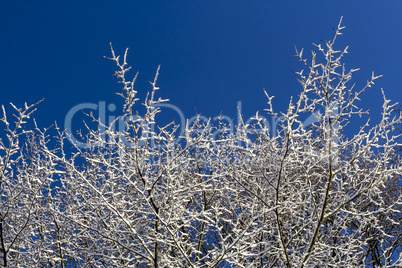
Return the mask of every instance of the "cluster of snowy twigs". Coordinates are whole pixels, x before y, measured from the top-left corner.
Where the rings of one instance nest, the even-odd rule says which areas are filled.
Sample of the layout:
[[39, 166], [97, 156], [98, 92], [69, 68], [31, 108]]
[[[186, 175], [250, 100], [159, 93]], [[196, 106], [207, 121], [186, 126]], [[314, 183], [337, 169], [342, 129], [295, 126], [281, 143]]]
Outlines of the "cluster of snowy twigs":
[[[304, 60], [302, 51], [295, 50], [305, 69], [298, 73], [302, 90], [297, 100], [291, 100], [285, 113], [275, 114], [269, 94], [267, 113], [279, 119], [278, 133], [273, 137], [264, 121], [256, 115], [253, 125], [240, 122], [234, 133], [223, 123], [215, 126], [200, 119], [186, 125], [183, 137], [176, 135], [177, 125], [155, 126], [155, 117], [160, 111], [156, 105], [167, 100], [156, 99], [158, 70], [149, 93], [143, 103], [146, 112], [138, 117], [135, 79], [128, 80], [127, 50], [122, 60], [112, 51], [112, 58], [118, 68], [116, 75], [123, 87], [120, 95], [125, 101], [122, 108], [126, 124], [124, 131], [115, 131], [114, 123], [102, 126], [103, 131], [88, 127], [85, 139], [87, 147], [77, 146], [72, 148], [64, 131], [57, 128], [41, 130], [37, 126], [30, 130], [25, 127], [36, 105], [14, 108], [12, 123], [3, 106], [2, 123], [6, 134], [0, 144], [0, 267], [378, 267], [396, 267], [402, 265], [401, 182], [402, 169], [399, 156], [401, 116], [394, 113], [395, 107], [384, 96], [382, 118], [374, 127], [367, 120], [353, 136], [343, 134], [349, 123], [368, 113], [358, 107], [359, 96], [380, 77], [374, 75], [360, 91], [350, 81], [355, 70], [346, 71], [341, 61], [348, 50], [336, 51], [333, 46], [343, 27], [339, 23], [333, 39], [317, 46], [318, 54], [313, 52], [311, 61]], [[314, 113], [317, 121], [309, 127], [304, 126], [302, 118]], [[90, 115], [99, 125], [103, 122]]]

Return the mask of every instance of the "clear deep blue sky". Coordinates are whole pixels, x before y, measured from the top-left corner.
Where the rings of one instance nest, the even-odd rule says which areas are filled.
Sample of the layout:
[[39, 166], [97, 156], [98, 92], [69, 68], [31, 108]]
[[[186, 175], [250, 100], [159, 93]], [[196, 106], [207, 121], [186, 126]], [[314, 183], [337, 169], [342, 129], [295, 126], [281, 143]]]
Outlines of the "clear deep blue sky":
[[[95, 103], [102, 101], [119, 105], [122, 101], [112, 93], [119, 91], [120, 87], [112, 75], [115, 69], [113, 63], [103, 59], [103, 55], [110, 56], [109, 43], [112, 42], [117, 53], [123, 53], [126, 47], [130, 47], [128, 61], [139, 74], [136, 86], [141, 98], [150, 87], [147, 82], [153, 79], [157, 66], [162, 65], [159, 80], [159, 96], [170, 99], [189, 118], [197, 112], [209, 117], [223, 114], [235, 118], [237, 102], [242, 101], [242, 112], [246, 118], [267, 107], [263, 88], [276, 97], [274, 104], [278, 111], [285, 110], [290, 96], [296, 96], [301, 89], [292, 71], [299, 71], [303, 66], [290, 56], [294, 55], [294, 44], [308, 52], [322, 39], [329, 40], [342, 15], [346, 27], [337, 47], [341, 49], [347, 44], [350, 48], [346, 60], [347, 68], [361, 68], [354, 81], [362, 87], [373, 72], [385, 75], [362, 99], [362, 106], [372, 109], [372, 117], [377, 119], [381, 100], [380, 88], [384, 88], [386, 95], [394, 101], [402, 102], [402, 1], [206, 1], [2, 1], [0, 3], [0, 104], [14, 103], [21, 106], [25, 101], [30, 103], [45, 99], [35, 116], [41, 127], [50, 126], [55, 120], [62, 126], [67, 112], [77, 104], [86, 102]], [[120, 115], [118, 109], [109, 115]], [[164, 114], [169, 120], [169, 111]]]

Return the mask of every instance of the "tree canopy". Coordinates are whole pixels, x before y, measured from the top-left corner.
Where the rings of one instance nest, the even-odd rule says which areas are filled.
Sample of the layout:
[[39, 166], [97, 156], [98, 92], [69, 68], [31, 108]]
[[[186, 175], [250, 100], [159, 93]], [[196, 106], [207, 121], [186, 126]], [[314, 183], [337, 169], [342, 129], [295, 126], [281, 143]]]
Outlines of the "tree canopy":
[[[266, 112], [279, 123], [273, 136], [267, 123], [257, 112], [251, 123], [242, 121], [233, 129], [224, 120], [215, 124], [200, 117], [186, 124], [182, 134], [177, 133], [179, 126], [173, 122], [165, 126], [158, 126], [155, 119], [160, 111], [160, 104], [168, 101], [158, 97], [158, 69], [147, 96], [142, 102], [145, 112], [139, 113], [139, 100], [134, 86], [137, 76], [130, 80], [126, 51], [122, 58], [111, 49], [111, 61], [117, 65], [116, 76], [122, 86], [122, 117], [107, 125], [91, 113], [87, 118], [98, 126], [94, 128], [88, 123], [80, 144], [70, 142], [69, 132], [57, 127], [43, 129], [26, 127], [38, 104], [13, 107], [12, 117], [3, 107], [4, 138], [0, 142], [0, 264], [4, 267], [350, 267], [395, 267], [402, 264], [401, 248], [401, 182], [400, 139], [401, 113], [395, 113], [396, 106], [383, 94], [381, 122], [374, 124], [367, 119], [369, 112], [359, 108], [358, 103], [363, 94], [380, 76], [373, 75], [361, 89], [351, 82], [356, 69], [347, 70], [342, 61], [348, 49], [336, 50], [335, 43], [344, 27], [339, 23], [332, 40], [318, 45], [310, 60], [304, 59], [303, 50], [296, 49], [296, 58], [304, 65], [297, 78], [302, 88], [298, 97], [290, 100], [287, 112], [274, 111], [271, 94], [265, 91], [268, 102]], [[349, 136], [345, 132], [351, 122], [363, 122], [358, 131]], [[124, 130], [115, 128], [119, 122], [124, 122]], [[305, 124], [305, 118], [314, 117], [313, 123]]]

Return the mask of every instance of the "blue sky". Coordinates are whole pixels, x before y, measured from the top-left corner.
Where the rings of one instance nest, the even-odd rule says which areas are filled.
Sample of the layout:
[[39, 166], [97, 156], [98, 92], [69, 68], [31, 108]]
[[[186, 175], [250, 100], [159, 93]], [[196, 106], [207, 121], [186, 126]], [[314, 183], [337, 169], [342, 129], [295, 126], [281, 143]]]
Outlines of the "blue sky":
[[[136, 86], [140, 97], [144, 97], [158, 65], [162, 65], [159, 80], [159, 96], [170, 99], [170, 103], [180, 108], [188, 119], [198, 112], [210, 118], [222, 114], [236, 118], [237, 104], [241, 100], [242, 112], [247, 119], [267, 107], [263, 87], [275, 97], [274, 106], [278, 111], [286, 109], [290, 96], [296, 96], [301, 89], [292, 71], [299, 71], [302, 67], [294, 57], [294, 44], [308, 52], [315, 47], [311, 44], [332, 38], [333, 30], [343, 15], [343, 23], [346, 27], [337, 47], [351, 46], [346, 59], [347, 68], [362, 68], [353, 81], [362, 87], [373, 72], [385, 75], [362, 98], [362, 107], [371, 108], [373, 118], [378, 119], [382, 99], [380, 89], [384, 87], [387, 97], [402, 103], [402, 48], [402, 1], [181, 1], [0, 1], [0, 104], [13, 103], [20, 106], [25, 102], [32, 103], [44, 98], [35, 117], [41, 127], [49, 126], [56, 120], [61, 127], [69, 110], [80, 103], [92, 103], [121, 104], [121, 99], [113, 94], [121, 89], [112, 75], [115, 69], [113, 63], [102, 58], [110, 55], [109, 43], [112, 42], [116, 52], [122, 54], [126, 47], [130, 47], [128, 62], [140, 74]], [[175, 116], [170, 110], [161, 115], [168, 121]], [[117, 110], [109, 115], [120, 116]]]

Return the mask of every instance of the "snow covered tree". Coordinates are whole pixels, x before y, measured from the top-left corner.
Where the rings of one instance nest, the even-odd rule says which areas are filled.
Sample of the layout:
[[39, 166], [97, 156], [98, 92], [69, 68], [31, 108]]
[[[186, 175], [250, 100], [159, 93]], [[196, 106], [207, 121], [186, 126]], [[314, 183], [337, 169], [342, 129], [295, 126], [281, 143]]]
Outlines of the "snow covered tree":
[[27, 124], [37, 104], [28, 106], [26, 103], [24, 108], [18, 108], [13, 105], [14, 112], [11, 117], [15, 119], [11, 123], [3, 106], [3, 116], [0, 120], [4, 126], [5, 140], [0, 140], [0, 181], [1, 187], [0, 194], [1, 198], [0, 205], [0, 255], [2, 267], [42, 267], [43, 262], [41, 255], [45, 254], [49, 246], [49, 234], [52, 230], [48, 225], [49, 213], [46, 202], [53, 200], [51, 195], [53, 179], [57, 172], [51, 160], [43, 151], [44, 145], [44, 135], [39, 135], [37, 131], [28, 129]]
[[[344, 133], [352, 119], [368, 113], [357, 107], [357, 102], [364, 91], [373, 85], [377, 77], [373, 75], [362, 90], [356, 92], [355, 85], [348, 85], [355, 70], [346, 71], [341, 61], [348, 50], [336, 51], [333, 46], [343, 27], [339, 24], [333, 40], [325, 43], [325, 48], [317, 44], [318, 51], [323, 55], [324, 62], [318, 61], [318, 56], [314, 51], [311, 64], [301, 56], [303, 51], [297, 52], [297, 56], [306, 67], [307, 73], [299, 72], [299, 81], [304, 89], [294, 103], [291, 99], [287, 112], [280, 117], [273, 110], [270, 96], [268, 113], [278, 117], [280, 124], [277, 137], [270, 138], [268, 131], [257, 131], [255, 140], [245, 141], [252, 146], [239, 162], [239, 173], [248, 170], [245, 177], [240, 176], [235, 180], [265, 201], [260, 204], [276, 208], [266, 216], [264, 234], [266, 238], [261, 238], [259, 242], [265, 250], [261, 255], [261, 265], [295, 266], [357, 266], [374, 265], [391, 266], [399, 260], [400, 240], [400, 232], [390, 233], [385, 230], [391, 226], [398, 226], [399, 222], [394, 221], [394, 216], [400, 216], [400, 196], [391, 196], [387, 186], [391, 180], [400, 179], [401, 165], [390, 161], [398, 145], [397, 140], [401, 135], [392, 131], [400, 123], [401, 117], [392, 117], [393, 105], [384, 97], [382, 117], [380, 124], [370, 127], [368, 121], [362, 125], [357, 133], [349, 137]], [[302, 122], [305, 114], [314, 114], [317, 120], [310, 128], [305, 127]], [[374, 256], [370, 251], [374, 240], [378, 251]]]
[[[160, 104], [167, 101], [157, 97], [159, 67], [151, 84], [152, 88], [143, 102], [144, 113], [139, 113], [137, 91], [133, 88], [138, 75], [128, 80], [127, 49], [122, 59], [111, 48], [111, 59], [117, 66], [116, 75], [124, 89], [118, 94], [123, 98], [122, 117], [107, 125], [90, 113], [89, 118], [101, 127], [93, 129], [89, 123], [83, 137], [86, 147], [76, 144], [70, 149], [68, 134], [56, 127], [56, 137], [49, 136], [48, 130], [23, 130], [22, 126], [32, 113], [34, 106], [17, 109], [15, 129], [10, 127], [5, 112], [1, 120], [6, 126], [7, 144], [0, 142], [1, 214], [1, 255], [3, 267], [340, 267], [395, 267], [402, 264], [401, 247], [401, 164], [395, 157], [401, 135], [396, 129], [401, 123], [401, 116], [392, 113], [395, 106], [384, 96], [382, 119], [373, 127], [368, 119], [355, 134], [348, 134], [350, 123], [360, 122], [369, 113], [359, 108], [358, 103], [365, 90], [373, 85], [378, 76], [373, 76], [360, 91], [350, 82], [356, 69], [347, 71], [342, 61], [348, 49], [337, 51], [333, 46], [344, 28], [339, 24], [333, 39], [317, 46], [318, 54], [313, 51], [311, 62], [303, 58], [303, 51], [296, 50], [296, 56], [306, 69], [298, 73], [302, 91], [296, 100], [291, 99], [287, 112], [277, 113], [273, 108], [272, 98], [267, 92], [268, 104], [267, 112], [279, 122], [276, 135], [272, 136], [268, 125], [257, 113], [250, 125], [241, 121], [234, 131], [222, 121], [215, 125], [199, 118], [186, 124], [182, 137], [178, 133], [178, 125], [157, 126], [156, 121]], [[304, 125], [304, 119], [312, 115], [316, 118], [312, 125]], [[118, 122], [124, 122], [126, 128], [117, 130]]]

